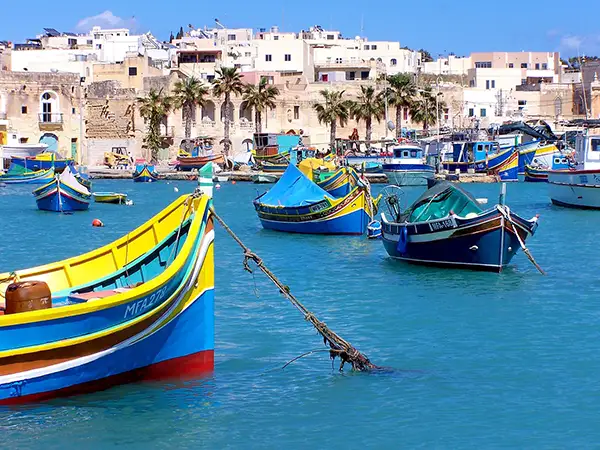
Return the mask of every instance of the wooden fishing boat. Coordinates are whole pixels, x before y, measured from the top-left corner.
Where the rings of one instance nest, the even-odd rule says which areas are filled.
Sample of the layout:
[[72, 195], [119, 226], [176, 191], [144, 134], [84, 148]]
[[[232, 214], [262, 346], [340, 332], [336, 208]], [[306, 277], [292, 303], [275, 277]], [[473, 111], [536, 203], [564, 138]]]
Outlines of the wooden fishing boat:
[[29, 171], [14, 169], [12, 164], [7, 173], [0, 175], [0, 183], [11, 184], [42, 184], [47, 183], [54, 178], [55, 174], [53, 169], [32, 171]]
[[528, 237], [533, 235], [538, 225], [537, 217], [527, 220], [518, 216], [501, 202], [493, 208], [483, 211], [477, 200], [457, 185], [443, 181], [435, 183], [408, 208], [404, 212], [398, 209], [399, 199], [389, 194], [384, 200], [388, 208], [389, 218], [385, 213], [381, 214], [383, 227], [382, 238], [385, 249], [392, 258], [419, 264], [450, 267], [458, 267], [499, 272], [505, 268]]
[[34, 171], [54, 169], [55, 172], [60, 173], [69, 165], [73, 164], [74, 160], [71, 158], [60, 158], [55, 152], [43, 152], [34, 156], [28, 157], [20, 157], [14, 156], [11, 158], [11, 162], [16, 165], [20, 166], [29, 171]]
[[325, 178], [317, 182], [317, 185], [334, 197], [338, 198], [340, 197], [344, 197], [350, 193], [360, 182], [359, 176], [355, 170], [349, 167], [342, 167], [328, 177]]
[[71, 166], [67, 166], [63, 172], [57, 175], [48, 183], [35, 189], [33, 192], [38, 208], [42, 210], [57, 212], [68, 212], [88, 209], [91, 197], [89, 190], [79, 182], [72, 170]]
[[159, 174], [155, 170], [155, 165], [144, 164], [140, 164], [136, 165], [136, 168], [133, 174], [133, 182], [153, 182], [158, 181]]
[[[179, 379], [198, 376], [214, 369], [214, 297], [213, 228], [210, 196], [196, 194], [181, 197], [143, 225], [115, 242], [86, 254], [43, 266], [0, 275], [0, 291], [6, 294], [5, 314], [0, 316], [0, 405], [38, 401], [66, 395], [103, 389], [109, 386], [142, 379]], [[35, 310], [15, 313], [14, 290], [24, 299], [35, 294], [26, 288], [42, 284], [47, 283], [47, 296], [28, 302]], [[26, 284], [8, 285], [16, 280]]]
[[568, 170], [574, 167], [574, 159], [571, 155], [560, 153], [555, 153], [552, 160], [551, 166], [538, 164], [532, 165], [526, 165], [525, 168], [524, 181], [529, 182], [548, 182], [548, 175], [550, 170]]
[[93, 192], [94, 202], [102, 203], [125, 204], [127, 199], [127, 194], [123, 193], [107, 192]]
[[519, 154], [518, 152], [513, 152], [495, 171], [499, 177], [503, 181], [518, 181]]
[[277, 173], [281, 173], [285, 172], [287, 168], [290, 164], [288, 161], [280, 162], [272, 162], [264, 161], [260, 163], [260, 167], [263, 172]]
[[217, 155], [199, 156], [177, 156], [178, 163], [177, 170], [189, 171], [193, 169], [200, 169], [210, 162], [217, 164], [225, 164], [225, 158], [223, 154], [215, 154]]
[[388, 179], [389, 183], [398, 186], [416, 186], [427, 185], [428, 179], [434, 178], [435, 174], [435, 168], [425, 163], [422, 149], [416, 144], [403, 144], [393, 148], [393, 157], [389, 158], [386, 162], [382, 164], [382, 170]]
[[363, 179], [347, 196], [340, 198], [335, 198], [308, 178], [295, 166], [290, 164], [280, 179], [271, 189], [254, 200], [254, 205], [262, 225], [265, 229], [298, 233], [319, 234], [363, 234], [377, 211], [378, 200], [371, 197], [369, 182]]

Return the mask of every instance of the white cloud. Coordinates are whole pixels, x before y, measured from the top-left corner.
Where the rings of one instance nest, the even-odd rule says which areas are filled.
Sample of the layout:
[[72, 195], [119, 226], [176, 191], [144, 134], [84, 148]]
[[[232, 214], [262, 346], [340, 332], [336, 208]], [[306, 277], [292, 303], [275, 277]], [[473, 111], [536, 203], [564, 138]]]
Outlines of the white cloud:
[[134, 17], [127, 19], [114, 15], [111, 11], [107, 10], [97, 15], [84, 18], [79, 21], [75, 27], [77, 31], [84, 32], [90, 31], [93, 26], [99, 26], [103, 28], [128, 28], [134, 30], [137, 24]]
[[581, 46], [585, 40], [583, 37], [574, 35], [566, 35], [561, 38], [560, 43], [560, 47], [565, 50], [578, 50]]

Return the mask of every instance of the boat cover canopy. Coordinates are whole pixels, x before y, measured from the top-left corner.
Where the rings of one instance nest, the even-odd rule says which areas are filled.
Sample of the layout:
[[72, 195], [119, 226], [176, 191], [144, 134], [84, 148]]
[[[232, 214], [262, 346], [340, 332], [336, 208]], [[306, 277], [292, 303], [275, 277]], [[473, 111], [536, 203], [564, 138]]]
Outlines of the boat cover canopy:
[[444, 181], [440, 181], [421, 195], [401, 216], [400, 222], [422, 222], [444, 218], [449, 215], [451, 211], [456, 215], [464, 217], [471, 213], [479, 214], [483, 211], [474, 197], [469, 193], [457, 185]]
[[321, 201], [326, 197], [330, 197], [330, 195], [302, 173], [296, 166], [290, 163], [284, 173], [274, 186], [256, 201], [261, 204], [272, 206], [295, 207], [309, 205]]

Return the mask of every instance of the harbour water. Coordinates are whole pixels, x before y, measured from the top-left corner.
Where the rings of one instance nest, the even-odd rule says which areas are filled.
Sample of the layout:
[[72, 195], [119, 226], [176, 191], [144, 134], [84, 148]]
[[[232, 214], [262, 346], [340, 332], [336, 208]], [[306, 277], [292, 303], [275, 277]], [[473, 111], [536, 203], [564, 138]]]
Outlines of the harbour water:
[[[380, 374], [339, 373], [323, 352], [308, 356], [281, 370], [286, 361], [312, 349], [325, 349], [315, 332], [262, 275], [243, 272], [241, 250], [218, 227], [216, 241], [216, 330], [215, 373], [206, 379], [177, 383], [132, 384], [97, 393], [38, 404], [0, 409], [0, 428], [3, 446], [22, 449], [191, 448], [353, 448], [357, 447], [460, 448], [591, 448], [599, 442], [600, 313], [597, 238], [600, 213], [563, 209], [550, 205], [545, 184], [510, 184], [506, 203], [525, 218], [540, 213], [540, 227], [527, 246], [549, 275], [541, 276], [521, 252], [513, 260], [510, 268], [501, 274], [413, 266], [389, 260], [380, 242], [357, 237], [291, 235], [262, 230], [250, 202], [265, 186], [225, 183], [215, 194], [215, 207], [231, 227], [318, 317], [368, 355], [374, 363], [394, 369]], [[0, 187], [0, 272], [41, 264], [84, 252], [105, 244], [135, 228], [179, 195], [193, 190], [194, 182], [139, 184], [126, 180], [94, 180], [93, 190], [126, 192], [134, 206], [92, 204], [90, 210], [69, 216], [38, 211], [29, 187]], [[474, 184], [465, 187], [477, 197], [488, 197], [490, 206], [497, 202], [498, 184]], [[424, 188], [405, 189], [410, 201]], [[105, 228], [91, 228], [92, 218], [101, 218]]]

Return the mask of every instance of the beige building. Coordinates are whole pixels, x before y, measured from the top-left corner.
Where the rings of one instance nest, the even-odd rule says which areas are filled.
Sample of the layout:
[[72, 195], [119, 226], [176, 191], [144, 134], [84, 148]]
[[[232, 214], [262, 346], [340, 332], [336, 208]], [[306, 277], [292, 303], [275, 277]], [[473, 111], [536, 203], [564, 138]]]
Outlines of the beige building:
[[144, 86], [144, 77], [163, 76], [163, 70], [153, 66], [151, 59], [146, 56], [139, 55], [137, 52], [132, 52], [126, 55], [122, 63], [95, 63], [91, 66], [91, 70], [87, 72], [90, 78], [85, 81], [92, 82], [115, 81], [120, 84], [121, 88], [126, 88], [138, 90], [143, 90]]
[[83, 94], [78, 74], [32, 73], [0, 71], [0, 132], [18, 135], [20, 143], [35, 143], [42, 142], [48, 145], [49, 149], [57, 151], [62, 155], [72, 157], [81, 160], [82, 153], [80, 147], [83, 137]]

